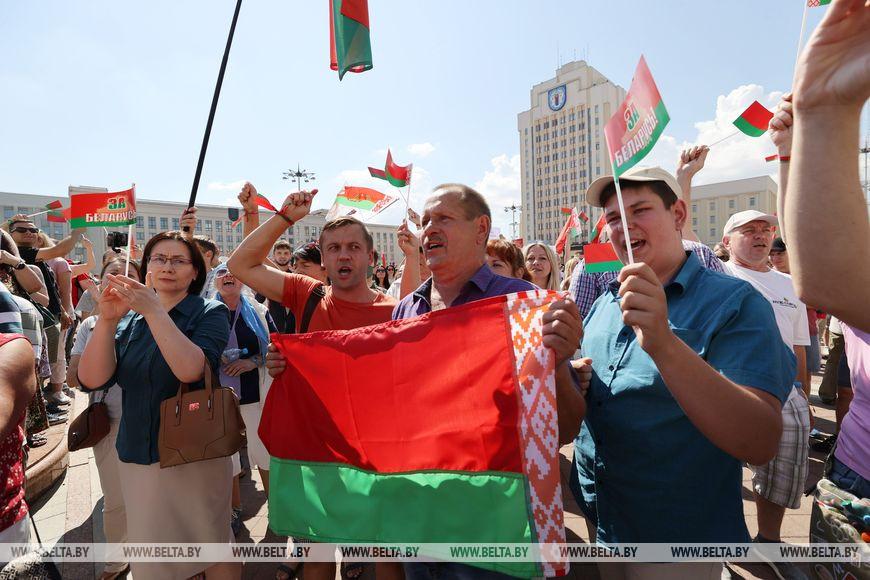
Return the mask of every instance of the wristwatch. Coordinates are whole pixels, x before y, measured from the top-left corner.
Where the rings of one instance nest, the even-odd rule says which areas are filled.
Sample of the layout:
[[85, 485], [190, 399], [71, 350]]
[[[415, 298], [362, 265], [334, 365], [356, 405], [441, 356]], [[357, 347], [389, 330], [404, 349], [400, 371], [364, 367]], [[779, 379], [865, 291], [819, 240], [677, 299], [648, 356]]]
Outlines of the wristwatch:
[[20, 259], [19, 263], [12, 267], [16, 270], [21, 270], [25, 268], [26, 266], [26, 262], [22, 259]]

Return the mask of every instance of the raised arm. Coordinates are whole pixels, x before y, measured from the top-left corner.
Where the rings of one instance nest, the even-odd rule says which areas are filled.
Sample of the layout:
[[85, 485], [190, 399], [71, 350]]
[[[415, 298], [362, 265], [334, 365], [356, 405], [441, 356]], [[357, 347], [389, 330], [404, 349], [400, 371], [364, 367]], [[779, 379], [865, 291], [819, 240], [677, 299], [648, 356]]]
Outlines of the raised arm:
[[243, 223], [243, 239], [250, 235], [255, 230], [259, 227], [259, 209], [255, 201], [258, 194], [256, 189], [250, 182], [246, 182], [239, 194], [238, 198], [244, 210]]
[[835, 0], [812, 36], [799, 60], [793, 85], [794, 139], [789, 175], [789, 189], [785, 198], [785, 230], [788, 237], [791, 272], [801, 301], [813, 305], [866, 332], [870, 331], [870, 240], [867, 202], [862, 191], [855, 157], [858, 149], [860, 112], [870, 93], [870, 7], [864, 0]]
[[676, 172], [677, 181], [682, 191], [682, 198], [686, 204], [687, 208], [687, 214], [684, 228], [681, 233], [683, 238], [692, 241], [699, 242], [699, 239], [691, 226], [691, 182], [696, 173], [703, 169], [709, 149], [706, 145], [701, 145], [682, 151]]
[[94, 253], [92, 242], [86, 237], [82, 237], [82, 245], [86, 248], [87, 256], [86, 263], [73, 265], [71, 267], [72, 277], [74, 278], [88, 273], [96, 267], [96, 259]]
[[286, 230], [309, 213], [313, 197], [318, 190], [308, 192], [300, 192], [289, 195], [282, 206], [281, 215], [273, 216], [244, 239], [229, 258], [228, 266], [233, 275], [256, 292], [274, 301], [282, 301], [285, 273], [264, 264], [273, 245]]
[[420, 239], [407, 227], [407, 223], [404, 219], [402, 224], [397, 231], [397, 239], [400, 247], [405, 257], [405, 261], [400, 288], [400, 299], [414, 292], [420, 285]]
[[58, 257], [63, 258], [72, 252], [78, 242], [83, 236], [86, 230], [83, 228], [73, 229], [70, 235], [60, 241], [52, 247], [39, 249], [35, 259], [44, 261], [49, 259]]

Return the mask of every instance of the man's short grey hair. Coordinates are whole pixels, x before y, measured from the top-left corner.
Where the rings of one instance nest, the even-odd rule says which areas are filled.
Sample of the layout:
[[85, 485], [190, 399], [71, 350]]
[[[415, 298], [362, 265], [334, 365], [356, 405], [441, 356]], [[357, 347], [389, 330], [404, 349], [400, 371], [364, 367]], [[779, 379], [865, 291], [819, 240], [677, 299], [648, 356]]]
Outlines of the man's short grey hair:
[[490, 228], [492, 219], [491, 210], [483, 195], [474, 189], [466, 185], [457, 183], [447, 183], [436, 186], [433, 191], [434, 194], [452, 193], [457, 195], [459, 200], [463, 207], [467, 218], [472, 220], [484, 215], [490, 219]]

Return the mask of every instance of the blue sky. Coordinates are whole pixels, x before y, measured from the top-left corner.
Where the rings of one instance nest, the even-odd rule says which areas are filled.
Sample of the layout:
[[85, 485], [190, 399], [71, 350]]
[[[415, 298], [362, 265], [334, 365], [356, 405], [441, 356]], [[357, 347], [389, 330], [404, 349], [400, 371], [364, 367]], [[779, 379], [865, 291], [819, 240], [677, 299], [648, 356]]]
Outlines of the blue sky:
[[[387, 145], [399, 163], [414, 162], [417, 169], [413, 200], [418, 209], [427, 189], [438, 182], [459, 181], [478, 186], [490, 197], [506, 232], [502, 206], [519, 199], [517, 113], [528, 107], [530, 86], [554, 76], [559, 46], [562, 62], [586, 56], [589, 63], [626, 89], [640, 53], [645, 55], [673, 120], [651, 160], [672, 167], [678, 146], [723, 134], [734, 114], [757, 98], [770, 106], [790, 86], [804, 1], [750, 2], [675, 1], [525, 2], [509, 0], [369, 0], [375, 69], [340, 81], [328, 67], [327, 0], [286, 1], [248, 0], [243, 4], [200, 187], [200, 201], [224, 204], [235, 197], [238, 181], [250, 180], [277, 205], [290, 188], [280, 173], [298, 162], [317, 173], [318, 206], [328, 206], [343, 183], [366, 185], [365, 167], [382, 165]], [[63, 196], [69, 184], [122, 188], [135, 181], [140, 198], [187, 200], [219, 64], [235, 2], [231, 0], [132, 3], [55, 1], [0, 3], [0, 190]], [[771, 148], [767, 140], [737, 137], [714, 149], [705, 181], [756, 175], [773, 170], [757, 160]], [[809, 30], [826, 9], [810, 9]]]

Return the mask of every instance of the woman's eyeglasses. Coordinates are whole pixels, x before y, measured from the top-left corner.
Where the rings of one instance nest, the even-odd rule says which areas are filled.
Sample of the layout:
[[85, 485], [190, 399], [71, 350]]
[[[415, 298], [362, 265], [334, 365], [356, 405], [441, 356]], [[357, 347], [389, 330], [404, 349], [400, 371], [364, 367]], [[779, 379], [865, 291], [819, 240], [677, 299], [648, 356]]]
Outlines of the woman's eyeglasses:
[[191, 259], [180, 257], [169, 257], [161, 255], [154, 255], [149, 257], [148, 263], [157, 266], [164, 266], [168, 263], [175, 267], [186, 265], [192, 263]]

